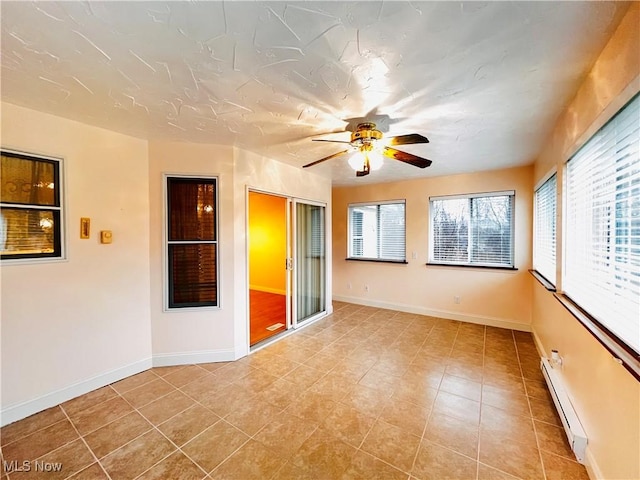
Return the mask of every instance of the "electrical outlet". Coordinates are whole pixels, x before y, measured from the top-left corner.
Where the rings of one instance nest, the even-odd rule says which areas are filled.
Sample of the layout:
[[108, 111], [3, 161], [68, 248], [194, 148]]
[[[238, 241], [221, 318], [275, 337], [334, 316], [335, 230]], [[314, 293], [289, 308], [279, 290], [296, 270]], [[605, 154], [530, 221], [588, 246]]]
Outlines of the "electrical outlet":
[[454, 303], [456, 304], [460, 304], [461, 302], [461, 297], [459, 296], [454, 296]]
[[369, 292], [369, 285], [365, 284], [364, 286], [364, 290], [367, 292]]
[[418, 258], [417, 253], [418, 252], [414, 251], [412, 253], [412, 259], [415, 260]]
[[348, 282], [347, 285], [347, 289], [350, 289], [348, 290], [352, 289], [352, 285], [351, 282]]

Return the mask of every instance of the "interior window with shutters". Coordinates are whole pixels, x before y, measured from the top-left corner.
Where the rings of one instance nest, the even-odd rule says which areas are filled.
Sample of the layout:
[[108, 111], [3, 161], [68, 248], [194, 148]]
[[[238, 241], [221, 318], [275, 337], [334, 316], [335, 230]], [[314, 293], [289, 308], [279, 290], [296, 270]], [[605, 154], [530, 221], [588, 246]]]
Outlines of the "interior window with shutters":
[[60, 160], [51, 159], [6, 151], [1, 151], [0, 156], [1, 161], [0, 168], [0, 254], [3, 261], [30, 259], [41, 259], [62, 258], [62, 217]]
[[534, 227], [533, 250], [533, 268], [549, 282], [555, 286], [556, 270], [556, 202], [557, 186], [556, 173], [549, 178], [535, 191], [534, 200]]
[[637, 357], [640, 352], [640, 123], [640, 96], [636, 96], [578, 150], [566, 165], [566, 209], [565, 213], [563, 290], [566, 295], [605, 328], [615, 341], [632, 349]]
[[348, 209], [349, 225], [348, 242], [348, 259], [371, 260], [395, 262], [406, 262], [405, 245], [405, 201], [359, 204], [350, 205]]
[[218, 306], [218, 260], [217, 221], [217, 179], [211, 178], [168, 177], [167, 182], [167, 220], [168, 308], [213, 306]]
[[513, 240], [514, 191], [430, 198], [430, 215], [431, 231], [429, 263], [435, 264], [513, 268], [514, 247]]

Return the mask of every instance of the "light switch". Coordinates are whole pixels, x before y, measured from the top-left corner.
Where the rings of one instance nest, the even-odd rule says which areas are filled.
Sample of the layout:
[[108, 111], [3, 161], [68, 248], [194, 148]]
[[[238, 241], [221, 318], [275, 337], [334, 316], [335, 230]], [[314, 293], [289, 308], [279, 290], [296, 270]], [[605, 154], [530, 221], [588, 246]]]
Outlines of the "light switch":
[[109, 230], [104, 230], [100, 232], [101, 237], [100, 235], [101, 243], [104, 244], [111, 244], [112, 242], [112, 232]]

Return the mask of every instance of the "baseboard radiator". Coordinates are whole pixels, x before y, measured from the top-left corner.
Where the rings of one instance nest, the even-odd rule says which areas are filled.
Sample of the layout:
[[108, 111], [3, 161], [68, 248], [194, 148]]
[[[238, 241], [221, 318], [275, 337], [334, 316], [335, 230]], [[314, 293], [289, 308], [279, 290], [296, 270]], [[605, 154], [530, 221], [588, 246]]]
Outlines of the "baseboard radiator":
[[541, 360], [541, 369], [547, 383], [552, 398], [561, 420], [570, 445], [579, 463], [584, 464], [585, 460], [585, 451], [587, 443], [587, 439], [586, 434], [569, 399], [563, 386], [563, 381], [548, 359], [543, 357]]

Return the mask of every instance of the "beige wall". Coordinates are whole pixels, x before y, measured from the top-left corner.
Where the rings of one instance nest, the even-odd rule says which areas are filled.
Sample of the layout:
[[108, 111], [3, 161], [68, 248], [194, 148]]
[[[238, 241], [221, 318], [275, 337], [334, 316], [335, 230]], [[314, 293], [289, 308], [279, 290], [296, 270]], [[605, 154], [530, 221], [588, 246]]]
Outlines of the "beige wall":
[[[529, 274], [531, 251], [531, 225], [532, 201], [531, 166], [480, 173], [430, 178], [357, 187], [333, 188], [333, 266], [334, 298], [347, 301], [434, 315], [460, 320], [526, 330], [530, 330], [531, 314], [531, 284]], [[425, 266], [428, 259], [429, 211], [429, 196], [436, 196], [497, 191], [516, 190], [515, 229], [515, 265], [518, 271], [459, 267]], [[347, 261], [347, 208], [351, 203], [406, 199], [406, 246], [408, 265], [371, 262]], [[460, 304], [454, 304], [454, 296], [462, 297]], [[369, 286], [368, 293], [364, 288], [365, 284]]]
[[[557, 348], [563, 359], [562, 375], [572, 401], [588, 437], [587, 467], [592, 478], [621, 479], [636, 479], [640, 477], [640, 385], [554, 298], [551, 294], [533, 279], [533, 332], [539, 347], [544, 355]], [[550, 170], [557, 169], [559, 178], [559, 206], [558, 225], [562, 225], [562, 180], [564, 164], [572, 153], [579, 147], [640, 89], [640, 4], [636, 2], [632, 6], [567, 109], [560, 118], [546, 148], [535, 163], [534, 182], [539, 182]], [[558, 240], [558, 277], [557, 286], [561, 288], [561, 230]]]
[[[7, 423], [148, 367], [151, 361], [151, 331], [149, 321], [149, 213], [147, 143], [141, 140], [8, 104], [2, 104], [2, 147], [62, 158], [64, 174], [67, 259], [63, 261], [2, 266], [2, 319], [2, 424]], [[79, 239], [80, 217], [91, 217], [91, 239]], [[99, 230], [113, 231], [113, 244], [99, 244]]]

